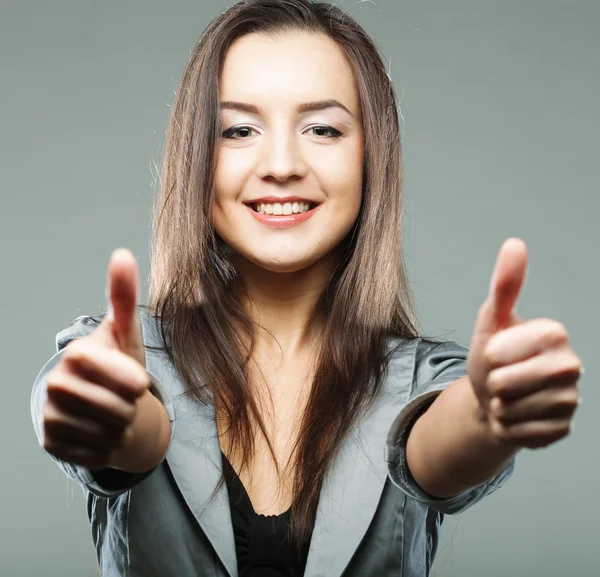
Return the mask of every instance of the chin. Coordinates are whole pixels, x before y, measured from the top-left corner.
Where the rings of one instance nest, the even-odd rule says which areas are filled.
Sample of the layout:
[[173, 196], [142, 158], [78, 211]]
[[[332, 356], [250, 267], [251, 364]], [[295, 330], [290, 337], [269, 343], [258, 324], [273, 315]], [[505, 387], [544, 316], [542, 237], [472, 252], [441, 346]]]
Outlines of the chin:
[[[249, 264], [258, 268], [272, 273], [287, 274], [299, 272], [309, 268], [321, 260], [324, 255], [317, 254], [307, 255], [292, 255], [282, 259], [276, 255], [256, 254], [251, 254], [247, 253], [243, 254], [238, 253], [239, 262], [245, 269]], [[245, 266], [242, 261], [246, 261]]]
[[274, 259], [253, 259], [253, 264], [266, 271], [273, 273], [285, 274], [294, 273], [307, 269], [317, 261], [313, 260], [299, 259], [301, 260], [291, 259], [280, 260]]

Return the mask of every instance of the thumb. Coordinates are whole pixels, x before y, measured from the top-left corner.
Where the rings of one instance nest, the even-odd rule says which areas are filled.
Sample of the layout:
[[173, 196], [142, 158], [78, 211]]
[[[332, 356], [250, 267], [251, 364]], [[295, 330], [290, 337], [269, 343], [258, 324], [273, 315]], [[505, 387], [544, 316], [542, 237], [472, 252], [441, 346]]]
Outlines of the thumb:
[[513, 326], [519, 322], [515, 312], [516, 303], [523, 287], [527, 273], [527, 247], [522, 240], [515, 238], [509, 238], [503, 244], [499, 252], [491, 279], [488, 297], [482, 306], [476, 323], [475, 332], [480, 338], [487, 339], [500, 330]]
[[[494, 334], [502, 330], [517, 325], [520, 321], [514, 310], [518, 298], [525, 281], [527, 269], [527, 249], [525, 244], [521, 239], [511, 238], [505, 241], [500, 249], [491, 279], [488, 297], [479, 309], [471, 341], [468, 359], [468, 374], [477, 392], [478, 388], [477, 383], [483, 383], [490, 368], [484, 361], [482, 354], [487, 343]], [[486, 403], [485, 394], [477, 395]]]
[[138, 277], [138, 268], [136, 258], [128, 249], [121, 248], [114, 251], [110, 258], [107, 271], [106, 296], [108, 304], [108, 311], [97, 330], [100, 338], [107, 339], [106, 343], [116, 345], [120, 351], [137, 360], [144, 368], [146, 367], [145, 356], [141, 326], [137, 309], [137, 304], [139, 288]]

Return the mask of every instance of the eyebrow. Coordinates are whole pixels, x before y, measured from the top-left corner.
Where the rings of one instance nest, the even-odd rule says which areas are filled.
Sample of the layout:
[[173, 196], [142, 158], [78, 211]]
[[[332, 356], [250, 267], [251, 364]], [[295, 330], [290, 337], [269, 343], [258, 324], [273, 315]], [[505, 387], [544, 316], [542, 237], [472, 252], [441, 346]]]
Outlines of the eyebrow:
[[[349, 109], [336, 99], [327, 99], [329, 100], [324, 100], [302, 103], [297, 108], [298, 112], [304, 113], [323, 110], [331, 108], [339, 108], [346, 112], [351, 116], [353, 116]], [[248, 103], [232, 101], [225, 101], [220, 103], [220, 109], [234, 110], [254, 114], [259, 114], [259, 110], [257, 106]]]

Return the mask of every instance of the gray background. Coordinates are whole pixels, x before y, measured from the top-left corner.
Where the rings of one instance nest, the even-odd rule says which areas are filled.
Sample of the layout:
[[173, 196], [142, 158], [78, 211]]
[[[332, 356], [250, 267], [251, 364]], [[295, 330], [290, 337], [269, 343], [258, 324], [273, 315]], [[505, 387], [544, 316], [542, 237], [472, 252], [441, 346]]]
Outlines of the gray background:
[[[441, 577], [589, 576], [598, 574], [598, 434], [597, 419], [598, 259], [598, 181], [600, 1], [379, 0], [342, 3], [375, 37], [390, 65], [402, 102], [406, 179], [406, 258], [425, 332], [469, 344], [475, 313], [485, 297], [497, 251], [505, 237], [516, 236], [527, 241], [530, 257], [529, 277], [517, 311], [525, 318], [548, 316], [565, 323], [587, 370], [582, 386], [583, 401], [572, 436], [547, 450], [522, 452], [515, 476], [502, 490], [468, 512], [447, 521], [434, 575]], [[0, 435], [3, 450], [0, 523], [0, 576], [84, 577], [93, 575], [95, 562], [82, 496], [37, 446], [29, 414], [29, 392], [39, 369], [54, 352], [54, 335], [79, 315], [103, 311], [105, 270], [111, 250], [126, 245], [138, 256], [143, 284], [149, 272], [150, 222], [155, 175], [174, 92], [190, 49], [209, 20], [230, 4], [225, 1], [62, 0], [53, 2], [5, 0], [0, 1], [0, 216], [3, 329], [0, 333], [3, 372]]]

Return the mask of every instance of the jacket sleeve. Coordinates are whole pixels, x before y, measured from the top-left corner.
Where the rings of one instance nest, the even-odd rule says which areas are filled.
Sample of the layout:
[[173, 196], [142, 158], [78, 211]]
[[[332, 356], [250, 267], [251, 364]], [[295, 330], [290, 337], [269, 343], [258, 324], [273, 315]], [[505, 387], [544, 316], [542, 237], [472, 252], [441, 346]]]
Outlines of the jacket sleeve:
[[[47, 399], [46, 376], [59, 362], [66, 346], [72, 340], [89, 335], [97, 327], [105, 313], [97, 316], [81, 316], [75, 319], [69, 326], [58, 333], [55, 338], [57, 353], [47, 361], [38, 374], [34, 383], [30, 401], [31, 415], [35, 432], [39, 443], [46, 454], [52, 458], [66, 475], [77, 483], [83, 488], [97, 496], [106, 498], [118, 496], [130, 489], [152, 473], [153, 469], [143, 473], [129, 473], [112, 469], [108, 469], [93, 472], [82, 466], [60, 460], [43, 449], [44, 438], [43, 423], [43, 408]], [[151, 371], [147, 370], [152, 382], [150, 390], [164, 405], [171, 422], [171, 439], [173, 436], [173, 428], [174, 415], [173, 404], [168, 393]]]
[[433, 402], [442, 390], [458, 379], [467, 375], [467, 357], [468, 349], [453, 341], [437, 343], [420, 339], [416, 347], [413, 372], [412, 388], [409, 400], [393, 423], [388, 436], [386, 451], [390, 479], [400, 489], [408, 495], [440, 513], [451, 514], [462, 512], [501, 486], [512, 474], [515, 462], [514, 457], [504, 470], [481, 485], [469, 489], [455, 496], [448, 498], [437, 498], [423, 491], [413, 478], [408, 467], [406, 456], [406, 446], [411, 427], [417, 419]]

